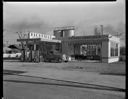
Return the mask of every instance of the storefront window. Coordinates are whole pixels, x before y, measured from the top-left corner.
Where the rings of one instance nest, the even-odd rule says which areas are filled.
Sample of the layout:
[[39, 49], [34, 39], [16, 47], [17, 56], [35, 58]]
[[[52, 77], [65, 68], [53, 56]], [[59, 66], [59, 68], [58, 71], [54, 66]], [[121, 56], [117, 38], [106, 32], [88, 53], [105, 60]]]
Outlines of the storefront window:
[[118, 44], [114, 42], [111, 42], [111, 57], [116, 56], [118, 56]]
[[100, 49], [98, 45], [94, 45], [90, 44], [91, 45], [83, 45], [82, 48], [82, 52], [81, 50], [82, 54], [85, 54], [85, 52], [87, 56], [90, 55], [88, 56], [93, 55], [95, 55], [93, 56], [101, 54], [100, 53]]

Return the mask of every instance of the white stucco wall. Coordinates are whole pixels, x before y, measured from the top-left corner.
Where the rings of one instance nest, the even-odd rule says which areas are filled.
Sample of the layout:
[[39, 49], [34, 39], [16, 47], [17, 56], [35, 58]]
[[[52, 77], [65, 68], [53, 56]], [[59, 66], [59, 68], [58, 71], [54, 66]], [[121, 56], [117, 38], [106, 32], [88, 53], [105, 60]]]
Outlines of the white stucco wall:
[[[108, 41], [103, 41], [102, 44], [102, 62], [105, 62], [110, 63], [119, 61], [120, 51], [120, 39], [114, 36], [110, 35], [108, 35]], [[118, 56], [114, 57], [116, 56], [112, 57], [111, 56], [111, 41], [117, 43], [118, 43]]]
[[102, 62], [109, 63], [118, 62], [119, 61], [119, 57], [114, 57], [110, 58], [102, 59]]
[[119, 57], [114, 58], [116, 57], [114, 57], [109, 59], [108, 58], [108, 63], [117, 62], [119, 61]]

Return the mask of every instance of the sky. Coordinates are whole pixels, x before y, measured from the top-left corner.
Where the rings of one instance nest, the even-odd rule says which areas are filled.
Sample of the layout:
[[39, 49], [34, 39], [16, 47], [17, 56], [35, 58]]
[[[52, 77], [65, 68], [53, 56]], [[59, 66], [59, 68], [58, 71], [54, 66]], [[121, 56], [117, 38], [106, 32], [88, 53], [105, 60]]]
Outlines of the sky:
[[53, 34], [53, 30], [55, 27], [68, 26], [74, 26], [76, 27], [75, 34], [77, 36], [84, 35], [82, 36], [89, 35], [93, 35], [94, 33], [94, 29], [97, 25], [98, 28], [101, 25], [105, 26], [104, 27], [104, 32], [108, 33], [109, 32], [113, 35], [115, 35], [118, 31], [119, 33], [124, 32], [124, 33], [121, 39], [122, 39], [123, 42], [125, 39], [125, 0], [118, 0], [115, 2], [66, 2], [50, 2], [52, 3], [44, 2], [31, 2], [33, 3], [27, 2], [3, 2], [3, 26], [4, 32], [3, 34], [5, 42], [7, 40], [10, 42], [15, 42], [18, 37], [19, 36], [15, 33], [21, 31], [29, 31], [38, 32], [46, 34]]

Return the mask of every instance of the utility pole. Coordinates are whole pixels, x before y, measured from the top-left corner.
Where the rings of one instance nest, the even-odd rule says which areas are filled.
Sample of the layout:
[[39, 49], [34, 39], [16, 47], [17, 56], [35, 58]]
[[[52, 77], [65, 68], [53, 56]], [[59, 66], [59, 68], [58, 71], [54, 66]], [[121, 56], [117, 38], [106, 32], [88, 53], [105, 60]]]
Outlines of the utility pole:
[[101, 26], [101, 35], [103, 35], [103, 25], [99, 25]]
[[94, 35], [98, 35], [97, 31], [97, 27], [95, 27], [94, 30]]
[[8, 45], [8, 41], [6, 41], [7, 46]]
[[117, 37], [119, 37], [119, 33], [117, 31]]

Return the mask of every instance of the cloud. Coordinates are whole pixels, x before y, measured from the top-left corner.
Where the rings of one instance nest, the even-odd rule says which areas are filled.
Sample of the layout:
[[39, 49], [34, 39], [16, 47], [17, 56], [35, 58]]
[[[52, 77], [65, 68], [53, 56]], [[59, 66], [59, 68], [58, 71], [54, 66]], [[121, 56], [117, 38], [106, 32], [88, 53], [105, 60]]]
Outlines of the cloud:
[[118, 24], [119, 22], [125, 23], [125, 4], [123, 0], [117, 0], [117, 2], [105, 3], [106, 2], [98, 3], [74, 3], [76, 4], [69, 3], [71, 4], [63, 3], [56, 3], [52, 4], [40, 3], [4, 3], [4, 9], [3, 13], [4, 17], [3, 19], [4, 23], [4, 28], [9, 31], [7, 32], [5, 36], [9, 39], [13, 38], [14, 40], [14, 37], [10, 37], [10, 38], [7, 36], [12, 34], [16, 31], [25, 31], [29, 30], [30, 31], [48, 33], [48, 32], [53, 30], [54, 28], [55, 27], [68, 26], [72, 25], [76, 27], [76, 35], [89, 35], [94, 34], [94, 27], [97, 25], [104, 25], [104, 29], [106, 32], [110, 32], [113, 34], [117, 32], [117, 31], [121, 32], [124, 30], [124, 26], [120, 24], [119, 26]]
[[27, 19], [29, 18], [25, 18], [19, 21], [18, 21], [4, 25], [6, 26], [4, 27], [11, 31], [29, 31], [42, 32], [44, 33], [50, 30], [48, 29], [51, 29], [51, 26], [41, 19], [37, 17], [30, 17], [32, 18]]

